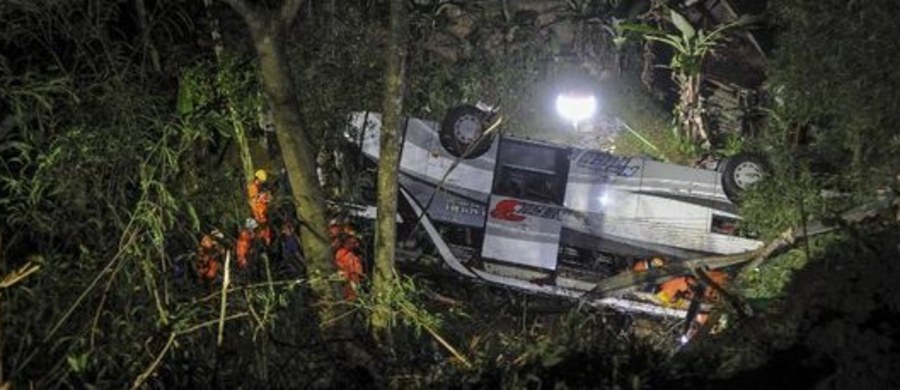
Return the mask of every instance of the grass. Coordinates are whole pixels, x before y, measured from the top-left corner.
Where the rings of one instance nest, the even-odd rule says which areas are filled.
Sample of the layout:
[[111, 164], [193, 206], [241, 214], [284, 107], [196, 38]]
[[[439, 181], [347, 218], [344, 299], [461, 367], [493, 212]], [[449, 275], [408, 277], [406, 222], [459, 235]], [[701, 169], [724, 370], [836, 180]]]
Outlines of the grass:
[[626, 155], [646, 155], [664, 161], [684, 164], [696, 157], [696, 152], [681, 140], [673, 130], [672, 115], [661, 106], [642, 86], [635, 78], [624, 77], [605, 83], [604, 87], [607, 92], [604, 96], [606, 104], [604, 108], [605, 113], [617, 117], [627, 126], [616, 136], [614, 144], [616, 153]]

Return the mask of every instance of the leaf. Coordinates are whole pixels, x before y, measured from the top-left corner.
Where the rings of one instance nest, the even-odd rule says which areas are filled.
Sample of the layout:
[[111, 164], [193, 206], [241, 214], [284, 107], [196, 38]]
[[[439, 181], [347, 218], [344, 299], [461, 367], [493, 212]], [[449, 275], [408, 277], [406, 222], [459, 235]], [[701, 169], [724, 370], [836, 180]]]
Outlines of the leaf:
[[666, 36], [645, 36], [645, 39], [659, 42], [664, 43], [670, 46], [674, 49], [681, 54], [687, 54], [687, 49], [682, 43], [678, 37], [673, 35], [668, 35]]
[[196, 211], [193, 205], [188, 203], [187, 208], [188, 214], [190, 218], [191, 226], [195, 231], [200, 231], [200, 220]]
[[80, 355], [74, 356], [70, 355], [66, 357], [67, 362], [72, 370], [72, 371], [76, 373], [80, 373], [84, 371], [87, 366], [88, 359], [90, 352], [86, 352]]
[[670, 15], [672, 22], [676, 27], [677, 29], [681, 31], [682, 35], [686, 41], [690, 40], [696, 35], [696, 31], [690, 23], [685, 17], [673, 10], [670, 10]]

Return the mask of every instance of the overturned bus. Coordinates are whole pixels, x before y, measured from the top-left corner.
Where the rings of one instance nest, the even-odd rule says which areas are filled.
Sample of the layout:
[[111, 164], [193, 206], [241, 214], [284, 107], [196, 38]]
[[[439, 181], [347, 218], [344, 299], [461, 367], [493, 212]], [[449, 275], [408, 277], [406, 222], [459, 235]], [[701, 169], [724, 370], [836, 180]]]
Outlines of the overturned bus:
[[[408, 117], [404, 122], [399, 174], [401, 207], [412, 211], [412, 217], [401, 217], [403, 223], [420, 225], [446, 266], [464, 276], [541, 294], [583, 299], [602, 280], [629, 268], [630, 260], [658, 255], [674, 261], [710, 255], [742, 253], [761, 247], [761, 241], [741, 236], [735, 202], [741, 191], [761, 177], [764, 164], [752, 155], [741, 155], [718, 163], [717, 169], [700, 169], [660, 162], [648, 158], [620, 156], [598, 150], [576, 148], [502, 134], [490, 134], [488, 123], [492, 114], [470, 105], [451, 109], [441, 123]], [[354, 112], [349, 119], [348, 137], [369, 161], [378, 161], [381, 115], [373, 112]], [[665, 315], [682, 315], [683, 311], [630, 300], [622, 296], [591, 298], [590, 304]]]

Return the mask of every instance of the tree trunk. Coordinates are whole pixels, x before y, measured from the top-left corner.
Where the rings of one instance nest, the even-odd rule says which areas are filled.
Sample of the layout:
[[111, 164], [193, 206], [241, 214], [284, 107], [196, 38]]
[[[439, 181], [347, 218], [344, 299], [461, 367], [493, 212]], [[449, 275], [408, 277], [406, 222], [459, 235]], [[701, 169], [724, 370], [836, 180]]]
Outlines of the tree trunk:
[[344, 322], [340, 320], [344, 305], [332, 304], [340, 298], [339, 286], [326, 280], [336, 272], [331, 246], [327, 234], [326, 210], [323, 194], [318, 182], [313, 148], [302, 128], [302, 121], [299, 113], [300, 107], [284, 49], [283, 34], [288, 23], [294, 18], [302, 1], [296, 0], [287, 0], [277, 14], [253, 8], [242, 0], [224, 0], [243, 17], [250, 30], [259, 59], [263, 88], [271, 104], [277, 139], [292, 191], [293, 203], [302, 221], [300, 228], [301, 244], [306, 258], [311, 289], [320, 303], [317, 307], [321, 327], [328, 333], [342, 330]]
[[375, 240], [375, 262], [372, 288], [375, 305], [371, 318], [373, 336], [383, 344], [389, 342], [391, 290], [396, 285], [394, 264], [396, 237], [396, 222], [398, 186], [398, 170], [400, 154], [400, 142], [405, 121], [401, 117], [403, 102], [404, 68], [406, 53], [407, 26], [405, 22], [405, 6], [403, 0], [390, 0], [390, 32], [387, 52], [384, 90], [377, 187], [377, 224]]
[[683, 136], [693, 144], [700, 146], [703, 150], [708, 150], [710, 146], [709, 136], [706, 130], [702, 97], [700, 93], [701, 83], [700, 75], [688, 75], [675, 76], [675, 82], [679, 84], [680, 90], [678, 109], [679, 123], [682, 130]]
[[[339, 296], [335, 285], [323, 279], [336, 272], [330, 242], [327, 238], [327, 224], [324, 199], [316, 174], [314, 152], [302, 129], [299, 106], [293, 86], [292, 77], [286, 66], [286, 60], [280, 38], [269, 28], [265, 33], [253, 36], [259, 57], [264, 89], [272, 105], [277, 138], [291, 186], [294, 204], [298, 209], [298, 214], [303, 220], [300, 231], [304, 253], [308, 262], [312, 287], [320, 299], [335, 298]], [[324, 312], [321, 321], [332, 321], [335, 317], [327, 305], [319, 305]]]

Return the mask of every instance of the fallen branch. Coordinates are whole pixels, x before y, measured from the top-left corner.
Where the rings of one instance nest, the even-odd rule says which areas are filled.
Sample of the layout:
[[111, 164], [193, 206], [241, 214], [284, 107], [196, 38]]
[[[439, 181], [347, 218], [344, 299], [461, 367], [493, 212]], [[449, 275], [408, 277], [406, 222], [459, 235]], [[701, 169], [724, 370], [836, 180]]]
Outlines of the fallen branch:
[[755, 258], [758, 254], [762, 253], [762, 249], [734, 255], [722, 256], [714, 256], [688, 260], [676, 263], [671, 263], [661, 268], [655, 268], [640, 272], [626, 271], [605, 279], [597, 283], [594, 288], [585, 294], [585, 298], [598, 298], [610, 296], [623, 290], [646, 284], [658, 284], [674, 276], [692, 274], [694, 269], [705, 267], [711, 269], [716, 269], [747, 262]]
[[738, 276], [738, 278], [746, 277], [750, 272], [754, 272], [764, 261], [770, 258], [775, 254], [797, 242], [798, 236], [794, 234], [794, 230], [790, 228], [785, 231], [777, 238], [762, 248], [759, 252], [748, 264], [743, 267]]

